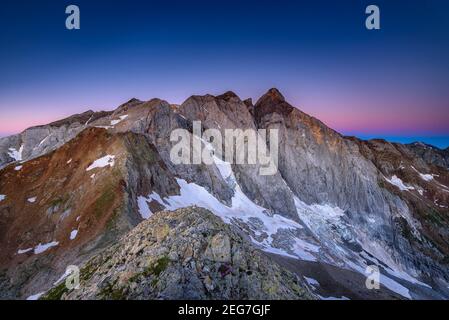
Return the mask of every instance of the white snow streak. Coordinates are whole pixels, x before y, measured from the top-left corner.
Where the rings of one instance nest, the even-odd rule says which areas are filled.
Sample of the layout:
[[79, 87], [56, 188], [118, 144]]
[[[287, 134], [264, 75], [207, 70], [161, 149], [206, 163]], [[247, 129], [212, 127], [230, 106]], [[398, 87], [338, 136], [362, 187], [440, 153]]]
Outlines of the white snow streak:
[[40, 292], [40, 293], [33, 295], [30, 296], [25, 299], [27, 300], [37, 300], [44, 294], [46, 293], [44, 292]]
[[23, 254], [29, 252], [33, 250], [33, 248], [29, 248], [25, 249], [19, 249], [17, 253], [19, 254]]
[[117, 120], [112, 120], [111, 122], [111, 126], [115, 126], [117, 124], [121, 122], [129, 116], [127, 115], [123, 115], [119, 117], [121, 119]]

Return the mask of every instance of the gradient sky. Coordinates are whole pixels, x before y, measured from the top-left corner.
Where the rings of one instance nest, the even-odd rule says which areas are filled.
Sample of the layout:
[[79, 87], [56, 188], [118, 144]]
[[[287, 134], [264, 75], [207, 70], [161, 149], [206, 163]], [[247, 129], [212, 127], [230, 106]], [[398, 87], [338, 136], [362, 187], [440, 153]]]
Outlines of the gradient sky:
[[[0, 10], [0, 135], [15, 133], [35, 124], [41, 124], [87, 110], [110, 110], [133, 97], [145, 100], [156, 97], [179, 104], [192, 94], [219, 94], [231, 89], [242, 98], [257, 98], [271, 87], [277, 87], [291, 103], [342, 133], [364, 137], [383, 137], [398, 141], [421, 140], [446, 148], [449, 143], [449, 1], [407, 1], [403, 0], [375, 1], [337, 0], [291, 1], [236, 1], [232, 0], [186, 1], [124, 1], [76, 0], [32, 1], [1, 1]], [[365, 7], [370, 4], [378, 4], [381, 12], [381, 31], [368, 31], [365, 27]], [[81, 30], [71, 31], [65, 29], [65, 6], [77, 3], [81, 12]]]

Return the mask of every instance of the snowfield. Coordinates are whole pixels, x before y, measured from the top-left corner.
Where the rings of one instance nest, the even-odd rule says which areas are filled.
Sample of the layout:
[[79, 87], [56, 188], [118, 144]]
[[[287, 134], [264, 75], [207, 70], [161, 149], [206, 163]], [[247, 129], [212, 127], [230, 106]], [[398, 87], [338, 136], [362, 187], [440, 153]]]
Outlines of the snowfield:
[[107, 155], [94, 161], [86, 170], [87, 171], [94, 170], [92, 169], [98, 168], [102, 168], [108, 166], [109, 166], [113, 167], [115, 163], [114, 158], [115, 160], [115, 156], [113, 155]]

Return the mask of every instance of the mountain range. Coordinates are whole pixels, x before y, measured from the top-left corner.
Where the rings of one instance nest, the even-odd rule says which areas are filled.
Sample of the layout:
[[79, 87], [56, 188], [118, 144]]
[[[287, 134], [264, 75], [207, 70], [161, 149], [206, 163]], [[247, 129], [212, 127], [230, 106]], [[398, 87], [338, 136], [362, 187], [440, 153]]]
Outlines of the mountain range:
[[[405, 145], [378, 139], [366, 141], [342, 135], [288, 103], [278, 89], [270, 89], [254, 104], [251, 99], [242, 100], [233, 91], [218, 95], [191, 96], [179, 106], [160, 99], [145, 101], [132, 99], [110, 112], [87, 112], [45, 125], [29, 128], [19, 134], [0, 139], [0, 299], [368, 299], [449, 299], [449, 149], [442, 150], [419, 142]], [[171, 134], [175, 129], [184, 129], [192, 133], [192, 121], [201, 121], [204, 130], [247, 129], [277, 129], [279, 133], [278, 171], [273, 175], [259, 175], [258, 164], [235, 164], [222, 161], [211, 164], [175, 164], [170, 160]], [[67, 289], [63, 280], [68, 265], [80, 266], [80, 289]], [[369, 289], [366, 285], [369, 266], [376, 266], [380, 273], [380, 289]]]

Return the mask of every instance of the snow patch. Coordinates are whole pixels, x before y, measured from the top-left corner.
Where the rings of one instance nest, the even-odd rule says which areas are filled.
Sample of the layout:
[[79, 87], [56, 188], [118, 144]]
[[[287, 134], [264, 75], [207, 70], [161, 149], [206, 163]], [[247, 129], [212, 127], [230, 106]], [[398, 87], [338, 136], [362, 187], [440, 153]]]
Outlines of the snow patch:
[[6, 195], [0, 195], [0, 202], [4, 200], [6, 197]]
[[438, 175], [430, 174], [424, 174], [420, 172], [413, 166], [410, 167], [419, 175], [421, 179], [428, 182], [434, 179], [434, 176], [437, 176], [438, 178]]
[[424, 195], [424, 189], [417, 187], [417, 190], [421, 197], [422, 196]]
[[111, 126], [115, 126], [117, 124], [121, 122], [129, 116], [127, 115], [123, 115], [119, 117], [121, 119], [117, 120], [112, 120], [111, 122]]
[[419, 173], [420, 176], [423, 180], [427, 181], [429, 181], [433, 180], [433, 175], [429, 174], [425, 174]]
[[52, 241], [52, 242], [44, 244], [39, 243], [39, 245], [38, 245], [34, 248], [34, 252], [35, 254], [39, 254], [44, 252], [49, 249], [58, 245], [59, 245], [59, 242], [55, 241]]
[[33, 248], [29, 248], [25, 249], [19, 249], [17, 253], [18, 254], [23, 254], [29, 252], [33, 250]]
[[412, 299], [409, 289], [408, 289], [402, 285], [390, 278], [382, 274], [380, 274], [380, 283], [385, 286], [392, 291], [393, 291], [399, 294], [404, 297], [409, 298], [407, 299]]
[[22, 155], [24, 147], [24, 145], [22, 144], [18, 151], [14, 148], [9, 148], [9, 150], [8, 155], [16, 161], [21, 161], [22, 159]]
[[72, 159], [69, 159], [66, 163], [66, 164], [70, 164], [72, 161]]
[[385, 178], [389, 183], [397, 187], [402, 191], [414, 190], [414, 187], [410, 186], [408, 186], [405, 184], [404, 184], [402, 180], [395, 175], [394, 175], [390, 178], [392, 179]]
[[[148, 205], [147, 201], [151, 201], [151, 198], [146, 198], [142, 196], [139, 196], [138, 199], [138, 204], [139, 212], [143, 219], [147, 219], [150, 218], [153, 213], [151, 211], [148, 206]], [[154, 196], [159, 196], [155, 193], [149, 196], [151, 196], [156, 197]]]
[[27, 300], [37, 300], [44, 294], [46, 293], [44, 292], [40, 292], [40, 293], [33, 295], [30, 296], [25, 299]]
[[306, 277], [304, 275], [304, 278], [308, 284], [314, 287], [316, 287], [320, 286], [319, 282], [316, 280], [312, 278]]
[[70, 240], [73, 240], [77, 237], [78, 231], [77, 229], [73, 230], [72, 230], [70, 234]]
[[109, 166], [113, 167], [115, 163], [114, 160], [115, 156], [113, 155], [107, 155], [94, 161], [86, 170], [87, 171], [94, 170], [92, 169], [98, 168], [102, 168], [108, 166]]
[[30, 197], [32, 198], [28, 198], [27, 201], [30, 203], [35, 203], [36, 199], [38, 198], [36, 197]]
[[17, 166], [13, 169], [16, 171], [17, 171], [21, 170], [23, 166], [21, 165]]
[[421, 178], [422, 179], [426, 181], [430, 181], [433, 180], [433, 176], [430, 174], [424, 174], [420, 173], [419, 175]]
[[350, 299], [344, 296], [340, 297], [331, 297], [333, 296], [328, 297], [324, 297], [320, 295], [317, 296], [321, 299], [319, 300], [350, 300]]
[[70, 275], [74, 272], [74, 270], [70, 268], [66, 268], [65, 272], [64, 272], [58, 280], [53, 283], [54, 286], [58, 285]]

